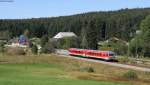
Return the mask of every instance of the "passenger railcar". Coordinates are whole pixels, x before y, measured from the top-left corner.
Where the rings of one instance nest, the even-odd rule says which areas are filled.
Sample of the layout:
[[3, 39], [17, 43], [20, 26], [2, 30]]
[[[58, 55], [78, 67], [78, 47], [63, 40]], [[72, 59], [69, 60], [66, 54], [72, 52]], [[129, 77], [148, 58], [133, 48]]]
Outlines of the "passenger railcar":
[[103, 51], [95, 50], [81, 49], [74, 48], [70, 48], [69, 51], [69, 55], [76, 56], [86, 57], [95, 58], [107, 60], [111, 60], [116, 58], [114, 57], [116, 57], [114, 52], [110, 51]]

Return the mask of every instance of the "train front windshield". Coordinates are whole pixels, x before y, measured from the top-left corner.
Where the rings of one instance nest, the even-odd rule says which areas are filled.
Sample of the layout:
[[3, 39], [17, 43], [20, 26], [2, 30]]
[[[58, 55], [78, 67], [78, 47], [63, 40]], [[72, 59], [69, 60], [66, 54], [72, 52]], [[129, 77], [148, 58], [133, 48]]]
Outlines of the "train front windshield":
[[115, 58], [116, 56], [114, 52], [110, 52], [109, 55], [110, 57]]
[[115, 54], [114, 53], [110, 53], [109, 56], [115, 56]]

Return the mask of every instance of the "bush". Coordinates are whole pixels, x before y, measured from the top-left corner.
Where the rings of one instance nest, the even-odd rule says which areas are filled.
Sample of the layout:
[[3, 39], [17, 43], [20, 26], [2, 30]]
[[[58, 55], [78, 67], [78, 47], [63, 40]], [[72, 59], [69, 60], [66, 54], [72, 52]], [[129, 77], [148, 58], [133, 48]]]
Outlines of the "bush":
[[43, 48], [48, 41], [49, 41], [48, 35], [43, 35], [41, 39], [41, 45]]
[[118, 57], [117, 59], [120, 63], [133, 64], [137, 64], [136, 60], [132, 59], [128, 58], [130, 57], [124, 56], [120, 56], [122, 57]]
[[3, 53], [4, 51], [4, 47], [5, 49], [4, 44], [6, 43], [0, 42], [0, 52]]
[[138, 76], [136, 72], [131, 70], [123, 74], [123, 77], [130, 80], [138, 79]]
[[115, 42], [117, 43], [113, 43], [109, 44], [112, 45], [114, 52], [118, 54], [119, 55], [126, 55], [128, 50], [128, 48], [126, 44], [121, 42]]
[[37, 54], [38, 53], [38, 49], [36, 45], [33, 45], [31, 49], [33, 54]]
[[121, 57], [118, 57], [117, 60], [121, 63], [127, 63], [131, 60], [127, 57], [125, 56]]
[[44, 46], [43, 48], [42, 46], [42, 53], [51, 53], [55, 52], [55, 49], [53, 43], [49, 42], [47, 42]]
[[91, 73], [91, 72], [95, 72], [94, 68], [93, 67], [89, 67], [87, 71]]
[[91, 73], [95, 72], [94, 68], [92, 67], [83, 67], [85, 68], [81, 68], [80, 71], [84, 72], [88, 72]]

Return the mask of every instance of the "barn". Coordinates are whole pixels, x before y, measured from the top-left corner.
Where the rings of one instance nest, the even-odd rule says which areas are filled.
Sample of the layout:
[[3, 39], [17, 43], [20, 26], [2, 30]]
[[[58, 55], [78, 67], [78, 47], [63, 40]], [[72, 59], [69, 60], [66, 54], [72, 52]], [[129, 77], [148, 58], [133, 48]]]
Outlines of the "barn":
[[53, 37], [55, 39], [60, 39], [66, 37], [77, 37], [77, 35], [75, 33], [71, 32], [60, 32]]

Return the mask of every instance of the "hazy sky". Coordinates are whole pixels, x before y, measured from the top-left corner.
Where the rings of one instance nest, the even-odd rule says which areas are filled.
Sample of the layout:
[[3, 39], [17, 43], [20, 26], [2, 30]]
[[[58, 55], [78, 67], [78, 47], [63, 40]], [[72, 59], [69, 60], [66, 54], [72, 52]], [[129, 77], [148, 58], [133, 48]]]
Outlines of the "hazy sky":
[[0, 15], [0, 19], [6, 19], [23, 18], [30, 18], [47, 17], [58, 16], [71, 15], [86, 12], [97, 11], [101, 11], [116, 10], [124, 8], [139, 8], [150, 7], [150, 0], [13, 0], [13, 2], [1, 2], [5, 0], [0, 0]]

